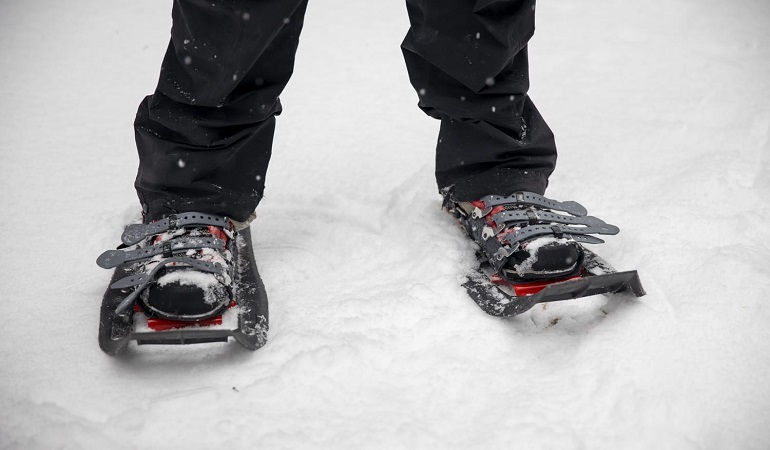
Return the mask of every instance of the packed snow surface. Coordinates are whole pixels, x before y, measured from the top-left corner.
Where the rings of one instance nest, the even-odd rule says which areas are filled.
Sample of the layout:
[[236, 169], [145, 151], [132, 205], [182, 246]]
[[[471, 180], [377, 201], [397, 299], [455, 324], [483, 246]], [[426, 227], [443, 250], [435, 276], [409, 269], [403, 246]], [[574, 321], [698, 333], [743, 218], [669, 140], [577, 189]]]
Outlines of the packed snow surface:
[[310, 4], [293, 80], [282, 97], [286, 111], [280, 118], [266, 196], [254, 225], [256, 257], [270, 296], [271, 327], [267, 346], [252, 354], [234, 343], [178, 347], [131, 346], [123, 357], [109, 358], [97, 347], [99, 305], [110, 274], [94, 265], [95, 256], [119, 243], [121, 230], [139, 213], [132, 186], [137, 164], [131, 122], [141, 98], [153, 91], [169, 35], [171, 2], [140, 0], [126, 2], [6, 0], [0, 3], [0, 246], [4, 255], [0, 277], [3, 323], [0, 329], [0, 449], [294, 448], [770, 449], [770, 318], [767, 226], [770, 220], [770, 5], [765, 0], [598, 0], [591, 3], [555, 0], [539, 4], [538, 30], [530, 46], [533, 99], [557, 135], [561, 158], [547, 194], [554, 199], [579, 201], [592, 213], [623, 230], [595, 250], [621, 270], [637, 268], [650, 295], [638, 300], [598, 297], [544, 306], [508, 320], [486, 316], [459, 286], [473, 259], [473, 249], [449, 215], [442, 213], [432, 174], [438, 124], [417, 110], [398, 45], [409, 24], [402, 2], [324, 0]]

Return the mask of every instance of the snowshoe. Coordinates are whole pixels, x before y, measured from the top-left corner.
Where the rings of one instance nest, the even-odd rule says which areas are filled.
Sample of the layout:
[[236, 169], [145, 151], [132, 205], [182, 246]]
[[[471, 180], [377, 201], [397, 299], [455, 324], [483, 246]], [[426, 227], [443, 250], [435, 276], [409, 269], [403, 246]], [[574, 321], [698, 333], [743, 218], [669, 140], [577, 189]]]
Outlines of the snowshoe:
[[497, 316], [511, 316], [523, 313], [538, 303], [565, 300], [606, 293], [613, 293], [630, 290], [637, 297], [645, 294], [636, 271], [618, 272], [594, 253], [584, 248], [582, 244], [597, 244], [605, 242], [594, 235], [615, 235], [620, 229], [586, 213], [586, 209], [576, 201], [560, 202], [529, 192], [517, 192], [509, 196], [488, 195], [475, 202], [453, 202], [449, 195], [445, 195], [445, 206], [460, 221], [471, 239], [480, 246], [479, 265], [464, 284], [469, 296], [487, 313]]
[[101, 312], [99, 338], [100, 347], [110, 355], [119, 354], [133, 339], [139, 344], [188, 344], [212, 342], [226, 342], [231, 337], [249, 350], [256, 350], [266, 343], [268, 324], [267, 296], [255, 262], [249, 228], [236, 232], [228, 218], [209, 214], [190, 212], [173, 215], [149, 224], [133, 224], [128, 226], [122, 236], [122, 245], [99, 256], [97, 263], [101, 268], [115, 269], [109, 288], [104, 295]]

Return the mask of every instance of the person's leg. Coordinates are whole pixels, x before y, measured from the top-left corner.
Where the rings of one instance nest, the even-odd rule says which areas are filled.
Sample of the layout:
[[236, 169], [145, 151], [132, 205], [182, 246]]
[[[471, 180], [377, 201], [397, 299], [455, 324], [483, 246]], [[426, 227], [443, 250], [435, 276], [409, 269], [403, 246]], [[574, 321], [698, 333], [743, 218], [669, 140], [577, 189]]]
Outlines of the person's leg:
[[[561, 203], [542, 197], [556, 162], [556, 147], [553, 135], [527, 94], [529, 86], [527, 44], [534, 32], [535, 0], [406, 0], [412, 27], [402, 45], [411, 81], [420, 96], [419, 106], [428, 114], [441, 120], [436, 159], [436, 176], [439, 189], [445, 198], [444, 205], [464, 224], [469, 235], [480, 247], [490, 265], [502, 278], [511, 282], [572, 276], [580, 270], [583, 259], [581, 246], [552, 221], [564, 224], [578, 223], [585, 210], [573, 202]], [[576, 215], [564, 218], [550, 209], [562, 210]]]
[[266, 171], [270, 156], [276, 116], [281, 112], [279, 96], [291, 76], [307, 0], [277, 0], [212, 2], [201, 0], [175, 0], [173, 10], [173, 24], [170, 43], [162, 65], [158, 86], [154, 94], [145, 98], [139, 107], [135, 123], [135, 133], [140, 162], [135, 185], [147, 221], [184, 211], [198, 211], [227, 216], [237, 221], [245, 221], [254, 210], [263, 195]]
[[535, 0], [406, 0], [411, 26], [402, 46], [411, 82], [420, 96], [419, 106], [428, 114], [441, 120], [436, 159], [436, 176], [439, 189], [456, 201], [472, 201], [489, 194], [508, 195], [515, 191], [544, 192], [556, 161], [556, 148], [553, 135], [527, 94], [529, 88], [527, 43], [534, 32]]

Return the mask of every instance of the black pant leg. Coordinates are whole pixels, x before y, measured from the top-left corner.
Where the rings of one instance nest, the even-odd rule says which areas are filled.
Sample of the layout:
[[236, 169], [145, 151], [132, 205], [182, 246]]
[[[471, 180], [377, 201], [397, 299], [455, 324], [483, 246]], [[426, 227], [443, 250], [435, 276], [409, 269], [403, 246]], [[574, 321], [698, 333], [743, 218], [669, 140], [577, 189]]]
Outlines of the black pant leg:
[[449, 192], [458, 201], [474, 200], [488, 194], [506, 195], [518, 190], [526, 190], [543, 194], [556, 163], [556, 148], [553, 135], [527, 94], [529, 86], [527, 44], [534, 31], [535, 0], [406, 0], [411, 26], [402, 46], [411, 82], [420, 96], [419, 105], [427, 114], [441, 120], [436, 159], [436, 177], [440, 191]]
[[240, 221], [247, 219], [263, 196], [266, 171], [270, 157], [276, 116], [282, 111], [279, 96], [291, 76], [307, 0], [175, 0], [173, 8], [173, 24], [170, 43], [162, 65], [158, 86], [154, 94], [145, 98], [138, 110], [135, 123], [135, 133], [140, 162], [135, 185], [147, 220], [153, 220], [175, 212], [198, 211], [224, 215]]

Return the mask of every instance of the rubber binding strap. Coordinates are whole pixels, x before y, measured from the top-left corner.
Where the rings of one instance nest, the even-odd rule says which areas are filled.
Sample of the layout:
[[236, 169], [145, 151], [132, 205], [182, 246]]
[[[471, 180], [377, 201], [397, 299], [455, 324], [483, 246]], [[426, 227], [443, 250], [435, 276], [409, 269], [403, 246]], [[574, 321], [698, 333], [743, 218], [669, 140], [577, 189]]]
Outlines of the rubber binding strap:
[[171, 215], [163, 219], [147, 224], [132, 224], [126, 227], [121, 237], [123, 244], [127, 246], [133, 245], [138, 243], [143, 239], [147, 237], [183, 227], [204, 226], [215, 226], [225, 229], [229, 229], [231, 222], [227, 217], [198, 212], [187, 212], [178, 214]]

